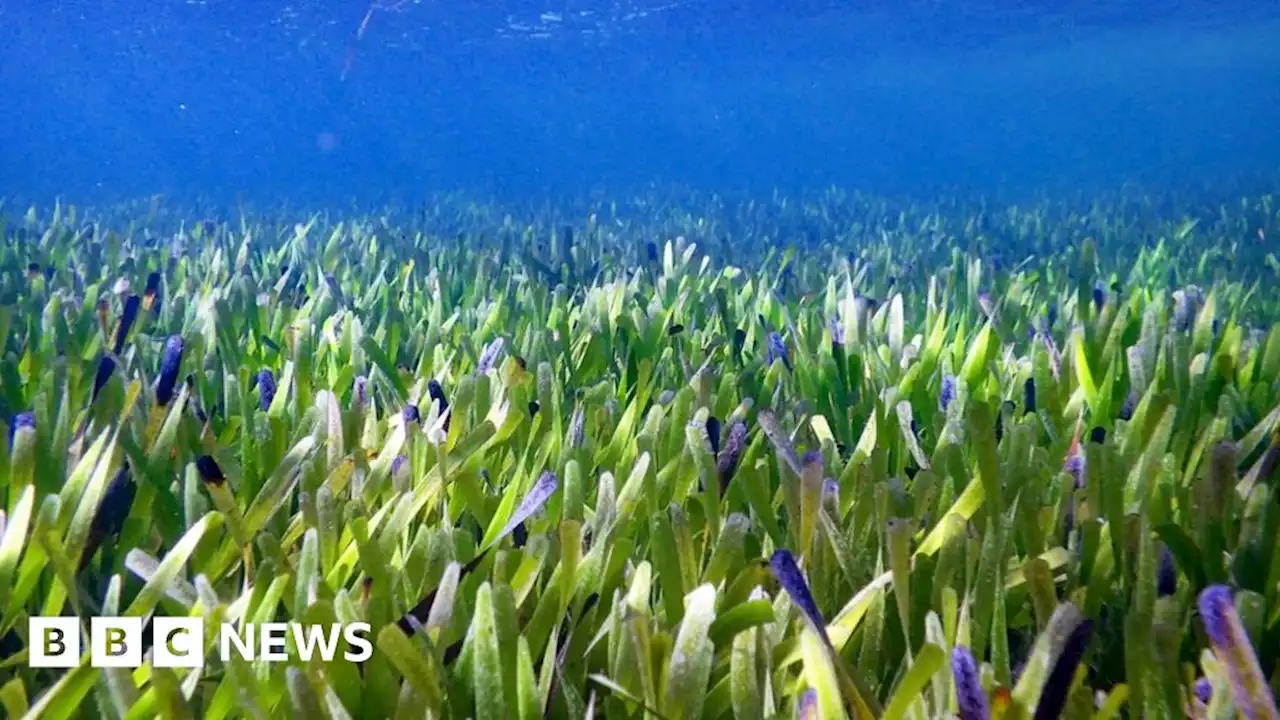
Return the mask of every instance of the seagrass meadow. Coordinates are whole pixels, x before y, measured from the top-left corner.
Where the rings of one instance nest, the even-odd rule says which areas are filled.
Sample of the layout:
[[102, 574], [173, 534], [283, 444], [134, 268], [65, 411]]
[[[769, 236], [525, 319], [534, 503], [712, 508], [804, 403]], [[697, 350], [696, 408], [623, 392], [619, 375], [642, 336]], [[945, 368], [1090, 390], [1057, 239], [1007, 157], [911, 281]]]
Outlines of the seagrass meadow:
[[[1280, 263], [1268, 250], [1280, 236], [1280, 201], [1258, 194], [1207, 202], [1192, 194], [1140, 194], [1009, 206], [961, 198], [912, 203], [840, 191], [740, 199], [660, 189], [625, 198], [515, 207], [445, 195], [421, 206], [313, 213], [286, 207], [219, 215], [158, 199], [111, 207], [1, 208], [0, 292], [0, 701], [11, 718], [583, 718], [1273, 718], [1280, 674], [1280, 504]], [[29, 667], [29, 617], [78, 616], [86, 636], [93, 615], [204, 617], [206, 660], [200, 669], [137, 667], [49, 669]], [[215, 653], [219, 623], [369, 623], [373, 654], [362, 662], [299, 657], [278, 664]]]

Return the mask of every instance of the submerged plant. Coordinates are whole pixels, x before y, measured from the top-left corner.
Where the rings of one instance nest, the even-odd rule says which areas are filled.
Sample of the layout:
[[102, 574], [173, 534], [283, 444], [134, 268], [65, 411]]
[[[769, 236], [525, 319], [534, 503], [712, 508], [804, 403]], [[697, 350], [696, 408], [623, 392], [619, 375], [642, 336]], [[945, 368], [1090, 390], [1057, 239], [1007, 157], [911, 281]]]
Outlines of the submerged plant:
[[[252, 213], [224, 225], [159, 202], [95, 211], [60, 206], [0, 223], [0, 393], [0, 649], [0, 701], [8, 717], [682, 717], [961, 718], [1276, 717], [1271, 684], [1280, 667], [1277, 467], [1280, 463], [1280, 302], [1254, 232], [1280, 233], [1273, 199], [1101, 198], [1087, 211], [1049, 202], [1001, 210], [961, 199], [913, 205], [835, 190], [767, 201], [654, 192], [628, 200], [567, 202], [560, 208], [487, 205], [459, 197], [367, 215]], [[202, 666], [163, 668], [149, 640], [139, 669], [92, 667], [87, 653], [92, 617], [204, 619]], [[368, 623], [371, 655], [362, 661], [309, 656], [291, 639], [280, 662], [220, 653], [216, 628], [276, 621], [315, 627]], [[78, 617], [86, 651], [71, 669], [30, 668], [29, 617]]]

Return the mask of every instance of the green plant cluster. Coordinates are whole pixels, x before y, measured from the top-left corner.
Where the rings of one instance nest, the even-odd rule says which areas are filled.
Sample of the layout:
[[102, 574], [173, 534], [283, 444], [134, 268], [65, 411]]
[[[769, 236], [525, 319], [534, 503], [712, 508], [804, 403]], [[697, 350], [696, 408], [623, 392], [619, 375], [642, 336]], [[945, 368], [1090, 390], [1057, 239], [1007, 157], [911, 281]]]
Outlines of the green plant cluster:
[[[640, 718], [961, 718], [1276, 717], [1273, 689], [1280, 680], [1280, 498], [1280, 265], [1266, 248], [1280, 233], [1280, 209], [1269, 195], [1211, 204], [1132, 194], [1089, 202], [1002, 206], [959, 198], [923, 205], [836, 191], [744, 200], [657, 189], [628, 199], [514, 208], [448, 195], [422, 207], [304, 215], [288, 208], [215, 220], [158, 200], [108, 208], [11, 211], [0, 223], [0, 701], [9, 717]], [[93, 615], [202, 616], [208, 633], [202, 669], [116, 668], [30, 669], [26, 620], [41, 615]], [[375, 651], [368, 660], [221, 661], [214, 652], [218, 624], [369, 622]]]

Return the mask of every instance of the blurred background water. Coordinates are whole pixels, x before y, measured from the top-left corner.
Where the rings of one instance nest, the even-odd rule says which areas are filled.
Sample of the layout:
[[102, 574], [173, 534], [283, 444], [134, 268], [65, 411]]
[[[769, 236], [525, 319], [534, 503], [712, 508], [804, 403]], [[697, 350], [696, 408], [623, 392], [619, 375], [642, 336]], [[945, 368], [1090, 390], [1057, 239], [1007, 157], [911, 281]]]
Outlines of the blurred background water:
[[721, 191], [813, 188], [833, 184], [885, 193], [923, 194], [954, 190], [1015, 195], [1114, 188], [1123, 183], [1193, 186], [1251, 178], [1263, 183], [1280, 171], [1280, 3], [1058, 2], [667, 0], [376, 0], [151, 0], [0, 1], [0, 195], [38, 201], [103, 202], [158, 193], [223, 201], [373, 202], [417, 199], [432, 191], [464, 189], [502, 197], [541, 198], [563, 193], [626, 192], [656, 181]]

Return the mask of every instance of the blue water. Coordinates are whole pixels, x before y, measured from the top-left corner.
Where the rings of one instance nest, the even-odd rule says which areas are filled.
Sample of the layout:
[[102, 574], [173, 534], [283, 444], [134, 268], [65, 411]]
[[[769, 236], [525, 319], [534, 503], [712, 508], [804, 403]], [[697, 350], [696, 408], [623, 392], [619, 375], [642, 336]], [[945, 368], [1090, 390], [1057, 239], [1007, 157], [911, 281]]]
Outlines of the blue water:
[[421, 198], [431, 191], [461, 189], [511, 197], [629, 191], [654, 181], [722, 191], [807, 188], [835, 184], [885, 193], [931, 193], [948, 190], [1017, 194], [1115, 188], [1125, 182], [1196, 186], [1280, 172], [1280, 3], [1098, 2], [1061, 9], [1058, 2], [723, 2], [680, 0], [433, 1], [375, 9], [362, 37], [355, 38], [370, 5], [360, 1], [134, 0], [56, 2], [0, 1], [0, 196], [95, 203], [154, 194], [228, 201], [375, 202]]

